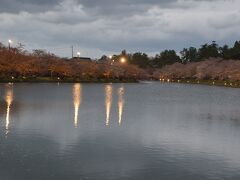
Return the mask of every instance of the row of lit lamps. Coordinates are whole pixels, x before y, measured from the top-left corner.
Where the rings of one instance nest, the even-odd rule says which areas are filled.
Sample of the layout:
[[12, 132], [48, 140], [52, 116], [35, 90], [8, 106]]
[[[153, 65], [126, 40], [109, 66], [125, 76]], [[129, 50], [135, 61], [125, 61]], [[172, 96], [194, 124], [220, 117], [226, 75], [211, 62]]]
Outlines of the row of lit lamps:
[[[160, 78], [159, 80], [162, 82], [166, 82], [170, 83], [171, 82], [175, 82], [175, 81], [170, 79], [166, 79]], [[233, 84], [234, 83], [229, 83], [230, 86], [238, 86], [238, 84], [237, 83]], [[227, 86], [229, 84], [226, 82], [225, 81], [224, 86]], [[212, 85], [215, 85], [216, 84], [214, 80], [212, 83]], [[182, 81], [178, 80], [176, 81], [179, 83]], [[200, 84], [200, 82], [198, 79], [197, 83]], [[190, 83], [190, 81], [187, 81], [187, 83]]]

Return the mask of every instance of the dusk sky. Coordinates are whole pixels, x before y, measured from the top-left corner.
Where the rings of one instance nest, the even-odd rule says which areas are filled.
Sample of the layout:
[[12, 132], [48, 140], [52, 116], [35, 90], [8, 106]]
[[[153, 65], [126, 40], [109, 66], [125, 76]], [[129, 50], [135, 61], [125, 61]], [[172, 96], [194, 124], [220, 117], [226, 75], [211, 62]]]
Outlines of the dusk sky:
[[174, 49], [178, 51], [185, 47], [193, 46], [198, 47], [202, 44], [207, 42], [216, 41], [220, 44], [226, 43], [232, 45], [235, 40], [240, 40], [240, 0], [40, 0], [0, 0], [0, 42], [7, 44], [8, 39], [12, 39], [15, 45], [19, 42], [25, 44], [28, 50], [35, 49], [46, 49], [61, 56], [67, 57], [71, 56], [71, 51], [70, 46], [74, 45], [75, 51], [81, 51], [82, 56], [89, 56], [93, 58], [99, 57], [104, 54], [108, 55], [118, 53], [124, 48], [129, 52], [141, 51], [153, 55], [165, 49]]

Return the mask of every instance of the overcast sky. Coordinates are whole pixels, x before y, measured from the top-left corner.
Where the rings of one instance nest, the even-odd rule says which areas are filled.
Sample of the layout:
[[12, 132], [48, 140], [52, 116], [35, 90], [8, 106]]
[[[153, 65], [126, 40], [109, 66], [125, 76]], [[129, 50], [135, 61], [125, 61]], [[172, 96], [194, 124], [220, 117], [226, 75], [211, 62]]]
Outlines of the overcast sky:
[[47, 49], [61, 56], [71, 56], [70, 46], [74, 45], [76, 51], [80, 50], [83, 56], [98, 57], [104, 54], [108, 55], [120, 52], [123, 48], [130, 52], [142, 51], [152, 55], [166, 49], [174, 49], [178, 51], [185, 47], [198, 46], [206, 42], [216, 41], [220, 44], [226, 43], [231, 45], [236, 40], [240, 40], [240, 0], [0, 0], [0, 41], [5, 44], [10, 37], [16, 45], [17, 41], [25, 44], [27, 49]]

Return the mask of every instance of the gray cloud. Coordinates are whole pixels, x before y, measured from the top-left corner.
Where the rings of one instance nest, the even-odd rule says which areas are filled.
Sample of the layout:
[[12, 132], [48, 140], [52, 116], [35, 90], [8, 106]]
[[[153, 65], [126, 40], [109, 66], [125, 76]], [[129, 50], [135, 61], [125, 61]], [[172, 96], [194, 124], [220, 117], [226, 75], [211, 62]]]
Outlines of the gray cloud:
[[[155, 6], [159, 6], [163, 7], [171, 5], [173, 3], [179, 1], [177, 0], [130, 0], [132, 1], [126, 0], [120, 0], [116, 1], [110, 0], [69, 0], [69, 1], [79, 5], [79, 4], [83, 6], [84, 8], [97, 9], [103, 13], [113, 12], [115, 11], [114, 10], [121, 9], [121, 11], [117, 12], [116, 10], [115, 13], [120, 14], [118, 13], [124, 12], [125, 8], [127, 12], [128, 7], [134, 7], [137, 9], [142, 6], [143, 7], [148, 7], [153, 5]], [[33, 12], [31, 13], [38, 12], [42, 12], [50, 10], [54, 8], [66, 0], [1, 0], [0, 12], [5, 12], [18, 13], [22, 11]], [[182, 0], [185, 1], [217, 1], [215, 0]]]
[[1, 0], [0, 5], [0, 12], [7, 12], [14, 13], [18, 13], [22, 11], [33, 12], [38, 12], [50, 10], [50, 9], [59, 4], [60, 0]]
[[230, 43], [240, 36], [240, 13], [239, 9], [240, 3], [238, 0], [227, 1], [223, 0], [164, 0], [160, 1], [154, 0], [123, 0], [119, 1], [101, 0], [55, 0], [47, 1], [19, 0], [2, 0], [0, 11], [0, 41], [6, 42], [7, 38], [12, 38], [16, 42], [20, 41], [26, 44], [28, 48], [47, 48], [60, 55], [66, 56], [70, 55], [69, 51], [69, 47], [73, 44], [81, 50], [83, 55], [88, 55], [92, 57], [100, 56], [104, 53], [111, 53], [118, 52], [124, 48], [130, 51], [136, 51], [140, 50], [152, 54], [166, 48], [179, 50], [184, 47], [189, 46], [196, 46], [214, 40], [221, 43], [225, 42]]

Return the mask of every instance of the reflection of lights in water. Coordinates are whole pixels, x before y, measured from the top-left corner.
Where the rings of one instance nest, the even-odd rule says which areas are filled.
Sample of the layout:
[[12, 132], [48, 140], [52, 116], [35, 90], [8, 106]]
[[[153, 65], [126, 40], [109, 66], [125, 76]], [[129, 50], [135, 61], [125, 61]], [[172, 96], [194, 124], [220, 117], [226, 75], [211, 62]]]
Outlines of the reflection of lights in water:
[[78, 125], [78, 117], [79, 109], [81, 102], [81, 86], [78, 82], [78, 84], [74, 84], [73, 87], [73, 96], [74, 112], [74, 126], [77, 127]]
[[10, 129], [9, 128], [10, 120], [10, 110], [13, 99], [13, 90], [12, 85], [8, 85], [7, 88], [5, 98], [5, 100], [7, 104], [6, 120], [6, 130]]
[[110, 113], [112, 102], [112, 85], [106, 85], [105, 90], [105, 98], [106, 114], [106, 124], [108, 127], [110, 118]]
[[124, 104], [124, 96], [123, 98], [124, 94], [124, 88], [122, 87], [118, 89], [118, 104], [119, 118], [119, 125], [121, 125], [122, 119], [123, 110]]

